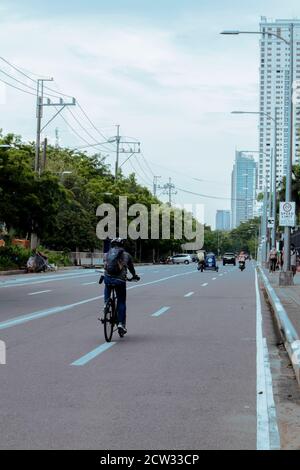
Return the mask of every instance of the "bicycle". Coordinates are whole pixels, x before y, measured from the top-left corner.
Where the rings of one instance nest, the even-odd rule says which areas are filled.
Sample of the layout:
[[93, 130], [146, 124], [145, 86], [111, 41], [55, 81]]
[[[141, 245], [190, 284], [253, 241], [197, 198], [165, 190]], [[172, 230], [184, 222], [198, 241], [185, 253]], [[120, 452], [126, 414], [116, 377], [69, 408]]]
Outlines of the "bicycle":
[[[104, 316], [100, 320], [104, 327], [104, 335], [106, 342], [111, 342], [112, 337], [114, 332], [117, 331], [121, 339], [124, 337], [124, 333], [117, 328], [118, 323], [117, 300], [117, 296], [115, 287], [112, 284], [111, 289], [110, 297], [106, 303], [104, 309]], [[127, 278], [126, 281], [129, 282], [137, 282], [140, 278]]]

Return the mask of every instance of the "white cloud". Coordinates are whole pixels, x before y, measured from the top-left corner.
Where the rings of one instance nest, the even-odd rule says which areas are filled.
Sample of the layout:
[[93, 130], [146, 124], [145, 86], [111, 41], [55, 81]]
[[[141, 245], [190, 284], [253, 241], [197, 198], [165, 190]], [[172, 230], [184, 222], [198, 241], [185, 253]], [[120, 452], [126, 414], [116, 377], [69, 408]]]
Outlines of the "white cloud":
[[[55, 77], [61, 90], [79, 98], [95, 122], [100, 126], [102, 122], [121, 123], [124, 133], [138, 137], [150, 159], [180, 171], [183, 165], [188, 167], [185, 171], [205, 179], [228, 181], [228, 188], [224, 185], [205, 188], [209, 193], [229, 197], [229, 179], [236, 142], [248, 147], [256, 147], [256, 126], [250, 125], [246, 118], [242, 121], [230, 116], [229, 112], [236, 108], [257, 109], [257, 55], [246, 56], [243, 50], [231, 43], [231, 49], [226, 51], [222, 38], [216, 38], [211, 49], [204, 43], [193, 48], [182, 47], [178, 38], [183, 30], [163, 30], [143, 22], [138, 26], [127, 18], [116, 21], [103, 17], [67, 18], [51, 20], [41, 19], [23, 20], [19, 18], [2, 23], [0, 31], [1, 55], [20, 66], [41, 74]], [[34, 99], [9, 90], [9, 106], [0, 106], [4, 129], [22, 134], [26, 137], [34, 138], [35, 130]], [[210, 212], [223, 204], [220, 200], [221, 205], [216, 202], [209, 202]], [[70, 134], [67, 143], [79, 144]], [[56, 124], [65, 129], [60, 120], [48, 130], [52, 132]], [[185, 32], [188, 36], [190, 26], [187, 21]], [[177, 177], [178, 185], [188, 184]], [[214, 214], [210, 213], [208, 221], [213, 222]]]

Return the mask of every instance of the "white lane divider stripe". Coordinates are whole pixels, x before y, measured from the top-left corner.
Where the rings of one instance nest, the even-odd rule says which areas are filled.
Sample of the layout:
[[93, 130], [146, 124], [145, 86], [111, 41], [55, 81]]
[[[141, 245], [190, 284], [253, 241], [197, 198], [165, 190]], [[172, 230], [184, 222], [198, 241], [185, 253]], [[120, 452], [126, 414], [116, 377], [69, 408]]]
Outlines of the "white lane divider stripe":
[[215, 277], [213, 278], [212, 279], [212, 280], [216, 280], [218, 278]]
[[151, 315], [151, 316], [156, 317], [158, 317], [163, 314], [167, 312], [170, 308], [171, 307], [163, 307], [156, 312]]
[[45, 291], [41, 291], [29, 293], [27, 295], [31, 296], [40, 294], [52, 292], [52, 290], [43, 290]]
[[185, 298], [191, 297], [194, 293], [195, 292], [190, 292], [184, 295]]
[[[22, 324], [51, 315], [60, 313], [82, 305], [102, 299], [104, 296], [104, 294], [97, 296], [73, 303], [62, 306], [53, 307], [45, 310], [33, 312], [28, 314], [23, 315], [4, 321], [0, 322], [0, 330], [6, 329], [15, 326]], [[169, 280], [174, 278], [197, 273], [197, 271], [189, 271], [191, 272], [178, 274], [158, 279], [152, 281], [134, 285], [127, 288], [129, 290], [139, 288], [150, 285], [152, 285]]]
[[117, 343], [115, 342], [111, 342], [109, 343], [105, 343], [88, 353], [72, 363], [71, 365], [76, 366], [82, 366], [86, 364], [99, 355], [109, 349]]
[[205, 287], [208, 285], [208, 284], [209, 283], [205, 283], [200, 286]]
[[256, 394], [257, 392], [257, 450], [271, 450], [280, 449], [280, 439], [277, 424], [272, 385], [272, 380], [268, 352], [265, 338], [263, 336], [261, 302], [259, 289], [257, 272], [255, 272], [256, 304], [256, 353], [257, 387]]
[[81, 285], [86, 286], [97, 284], [98, 281], [94, 281], [92, 282], [84, 283]]

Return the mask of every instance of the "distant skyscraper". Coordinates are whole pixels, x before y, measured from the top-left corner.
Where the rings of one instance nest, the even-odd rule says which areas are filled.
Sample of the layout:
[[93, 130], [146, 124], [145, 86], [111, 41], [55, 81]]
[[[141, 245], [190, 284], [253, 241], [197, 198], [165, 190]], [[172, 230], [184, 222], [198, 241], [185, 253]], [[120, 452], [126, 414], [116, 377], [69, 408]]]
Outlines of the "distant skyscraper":
[[[290, 49], [289, 45], [274, 36], [261, 35], [260, 44], [260, 112], [265, 114], [260, 114], [260, 125], [259, 148], [260, 152], [258, 172], [258, 189], [260, 193], [264, 190], [265, 184], [270, 187], [271, 169], [271, 148], [274, 147], [274, 122], [265, 115], [268, 114], [275, 118], [275, 108], [277, 108], [277, 181], [279, 184], [286, 173], [286, 167], [288, 156], [288, 120], [290, 93]], [[273, 20], [269, 20], [265, 17], [261, 17], [260, 32], [277, 34], [289, 41], [290, 37], [289, 28], [292, 22], [294, 26], [294, 73], [293, 80], [300, 80], [300, 20], [285, 20], [281, 19]], [[299, 137], [298, 133], [300, 125], [299, 105], [294, 105], [293, 157], [294, 162], [299, 162]]]
[[240, 225], [240, 223], [244, 222], [254, 217], [255, 212], [256, 188], [257, 166], [253, 156], [244, 154], [237, 151], [236, 153], [236, 157], [232, 173], [231, 190], [231, 227], [235, 228]]
[[228, 210], [217, 210], [216, 215], [216, 230], [227, 231], [231, 230], [230, 229], [230, 211]]

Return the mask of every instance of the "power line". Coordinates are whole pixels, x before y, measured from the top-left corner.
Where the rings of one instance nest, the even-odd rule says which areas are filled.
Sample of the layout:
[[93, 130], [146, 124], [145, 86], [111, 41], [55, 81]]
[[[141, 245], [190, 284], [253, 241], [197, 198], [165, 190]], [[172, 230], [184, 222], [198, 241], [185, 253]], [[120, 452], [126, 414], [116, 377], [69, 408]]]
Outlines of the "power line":
[[20, 88], [0, 78], [1, 83], [2, 82], [8, 86], [12, 87], [13, 88], [33, 96], [37, 96], [35, 94], [28, 91]]
[[146, 165], [153, 177], [155, 176], [155, 174], [151, 168], [144, 154], [143, 153], [142, 151], [141, 154], [141, 155]]
[[131, 160], [129, 160], [129, 162], [133, 169], [135, 174], [143, 181], [144, 181], [145, 184], [146, 182], [146, 186], [149, 186], [149, 183], [138, 173]]
[[108, 140], [107, 136], [106, 136], [97, 128], [89, 117], [86, 112], [83, 108], [79, 102], [77, 102], [77, 104], [79, 108], [88, 120], [92, 126], [98, 133], [98, 134], [106, 140]]
[[0, 59], [11, 67], [18, 72], [30, 80], [34, 82], [36, 82], [37, 81], [31, 78], [33, 77], [31, 77], [25, 73], [20, 69], [7, 60], [1, 56], [0, 55]]
[[136, 155], [134, 155], [135, 159], [135, 160], [137, 163], [140, 169], [145, 176], [147, 180], [152, 184], [152, 181], [150, 179], [148, 180], [149, 176], [148, 178], [148, 175], [144, 170], [142, 167], [140, 162]]
[[0, 72], [6, 76], [10, 78], [20, 84], [34, 91], [36, 91], [36, 89], [29, 85], [28, 85], [20, 80], [19, 80], [6, 72], [4, 70], [0, 69]]
[[256, 201], [256, 199], [254, 198], [238, 198], [234, 199], [225, 197], [215, 196], [198, 193], [180, 188], [177, 185], [176, 188], [177, 189], [182, 192], [198, 196], [205, 198], [220, 200], [225, 200], [244, 201], [248, 200], [249, 201]]

